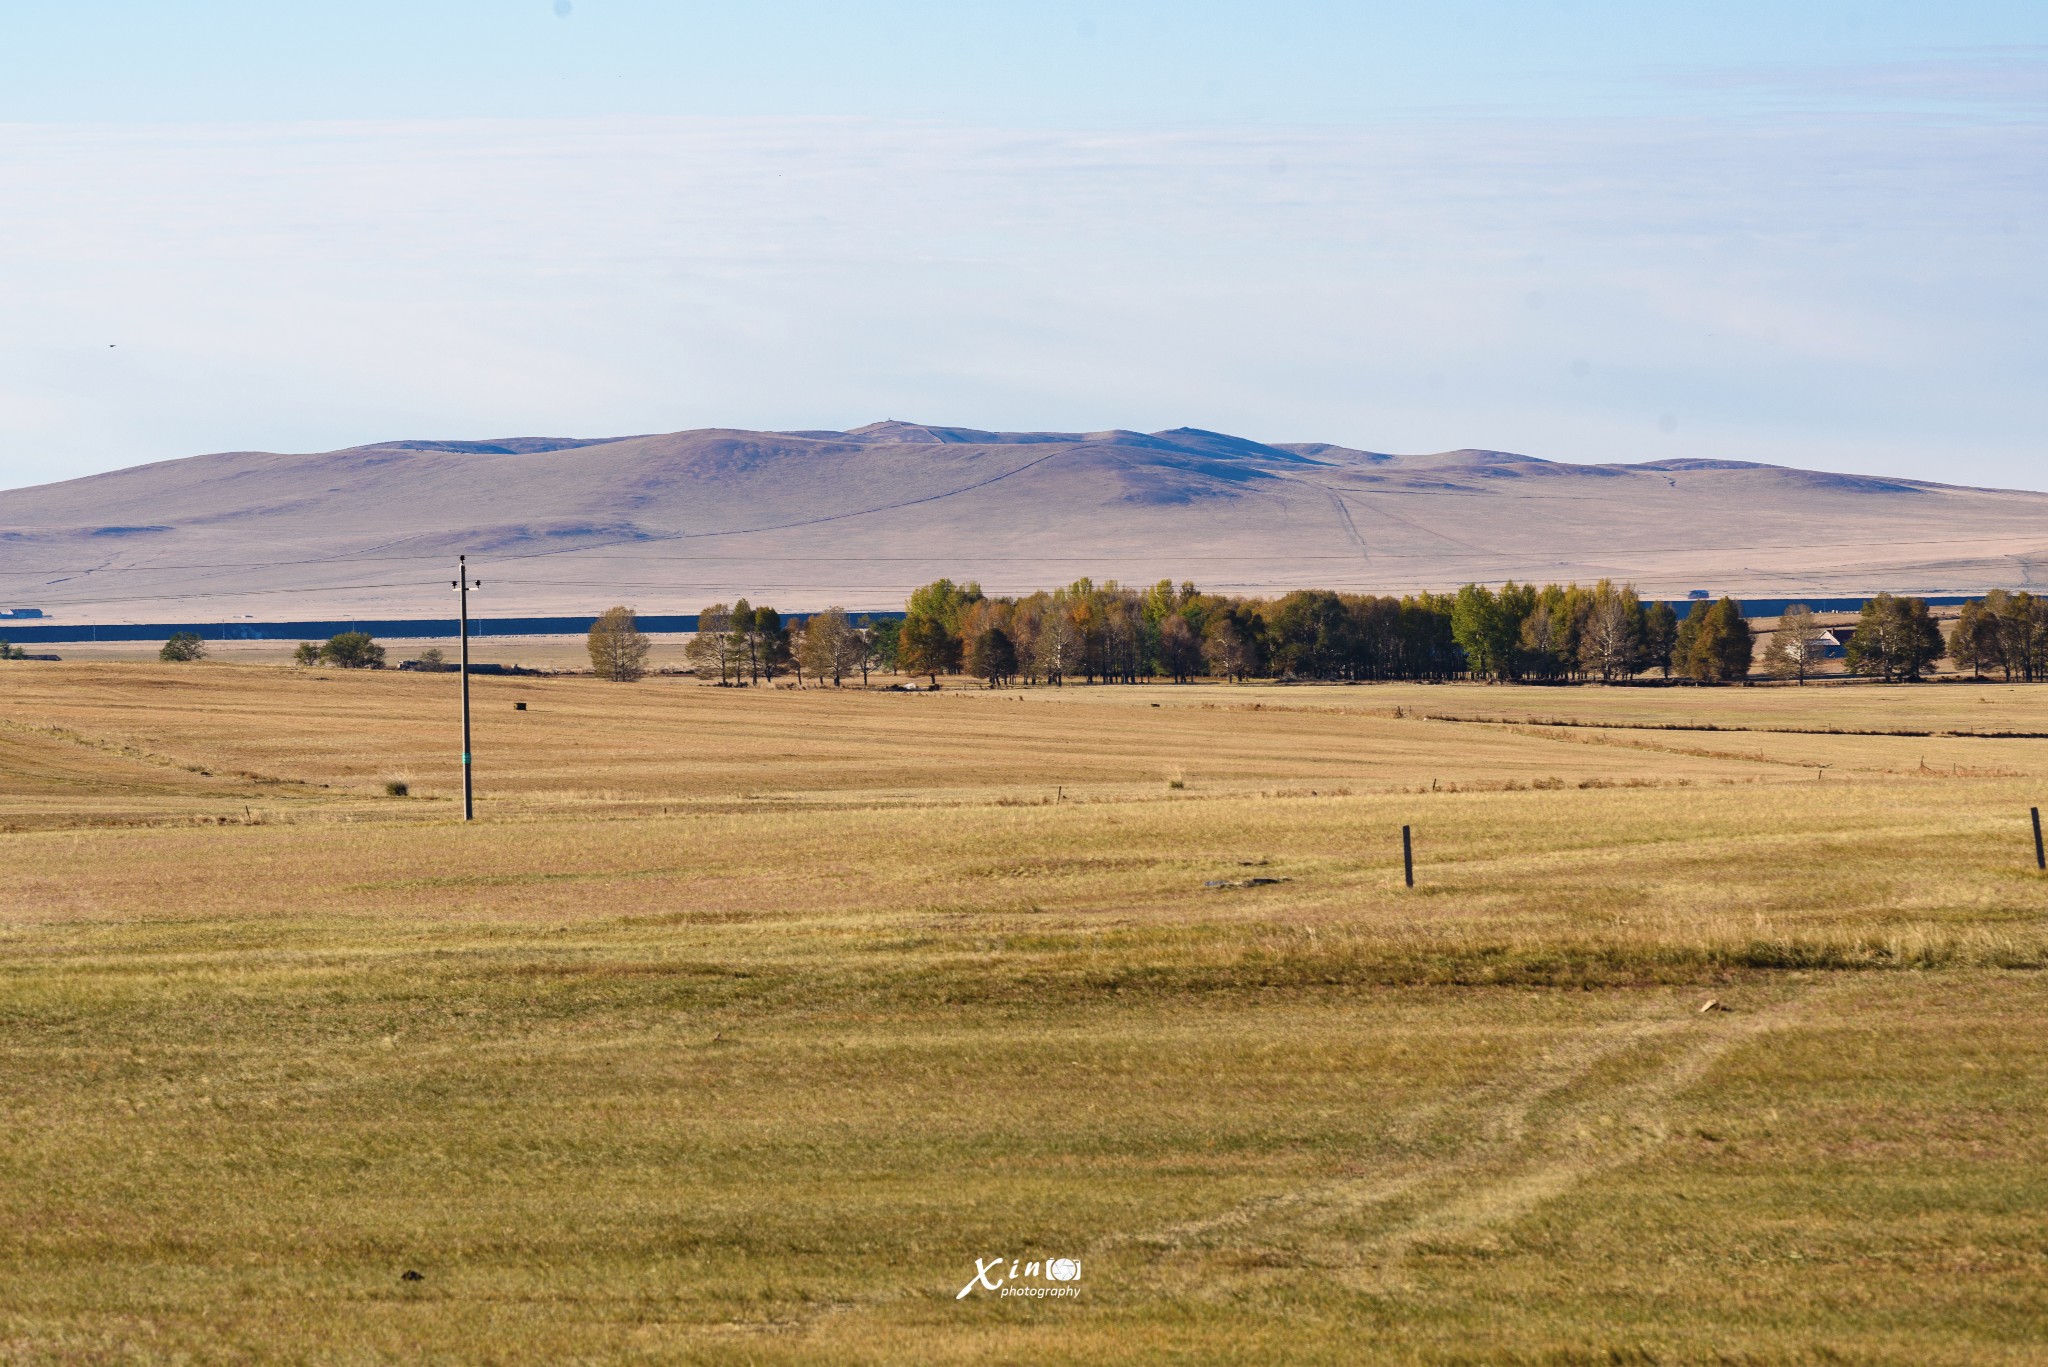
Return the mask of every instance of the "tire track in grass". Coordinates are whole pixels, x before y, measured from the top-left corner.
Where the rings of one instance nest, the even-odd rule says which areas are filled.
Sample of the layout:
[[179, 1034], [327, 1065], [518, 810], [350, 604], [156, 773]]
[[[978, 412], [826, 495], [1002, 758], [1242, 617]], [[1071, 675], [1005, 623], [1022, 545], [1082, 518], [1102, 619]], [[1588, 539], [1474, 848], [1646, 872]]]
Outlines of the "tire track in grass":
[[[1321, 1250], [1340, 1279], [1363, 1290], [1399, 1289], [1404, 1261], [1418, 1246], [1462, 1240], [1511, 1223], [1602, 1174], [1648, 1156], [1668, 1139], [1670, 1105], [1726, 1056], [1805, 1019], [1817, 999], [1841, 989], [1831, 984], [1754, 1011], [1697, 1013], [1640, 1027], [1589, 1065], [1575, 1082], [1555, 1089], [1513, 1115], [1505, 1153], [1483, 1158], [1386, 1232], [1363, 1244], [1325, 1242]], [[1628, 1063], [1627, 1054], [1641, 1050], [1653, 1054], [1648, 1067], [1632, 1069], [1629, 1077], [1604, 1086], [1594, 1075], [1600, 1062]]]
[[[1380, 1176], [1343, 1178], [1247, 1200], [1217, 1214], [1140, 1233], [1109, 1235], [1086, 1244], [1081, 1258], [1127, 1263], [1116, 1273], [1112, 1301], [1150, 1297], [1226, 1298], [1241, 1280], [1265, 1277], [1272, 1266], [1292, 1266], [1321, 1272], [1354, 1289], [1378, 1294], [1402, 1289], [1402, 1263], [1420, 1245], [1462, 1238], [1511, 1222], [1599, 1174], [1650, 1154], [1669, 1133], [1665, 1108], [1726, 1055], [1804, 1019], [1813, 1004], [1847, 984], [1800, 984], [1789, 998], [1757, 1009], [1704, 1014], [1678, 995], [1663, 995], [1623, 1022], [1580, 1032], [1546, 1052], [1528, 1081], [1475, 1108], [1469, 1096], [1415, 1108], [1400, 1119], [1397, 1133], [1419, 1139], [1446, 1122], [1476, 1130], [1478, 1138], [1453, 1160]], [[707, 1341], [760, 1336], [796, 1343], [861, 1332], [854, 1326], [903, 1313], [939, 1294], [928, 1288], [902, 1287], [822, 1300], [762, 1322], [695, 1325], [689, 1331]], [[1262, 1254], [1292, 1246], [1295, 1252], [1276, 1263], [1251, 1260], [1236, 1271], [1199, 1258], [1206, 1254]], [[1368, 1238], [1349, 1237], [1334, 1226], [1394, 1210], [1383, 1230]]]
[[[1366, 1178], [1346, 1177], [1252, 1199], [1217, 1214], [1148, 1233], [1105, 1241], [1103, 1251], [1122, 1245], [1146, 1246], [1165, 1253], [1229, 1243], [1230, 1234], [1271, 1226], [1262, 1232], [1277, 1237], [1288, 1226], [1311, 1226], [1399, 1199], [1429, 1184], [1479, 1167], [1500, 1144], [1518, 1142], [1526, 1131], [1529, 1114], [1544, 1101], [1577, 1084], [1598, 1064], [1639, 1044], [1645, 1037], [1669, 1030], [1670, 1021], [1640, 1018], [1586, 1032], [1545, 1053], [1531, 1081], [1475, 1115], [1488, 1148], [1470, 1150], [1448, 1165], [1431, 1165]], [[1397, 1124], [1397, 1136], [1420, 1138], [1437, 1122], [1454, 1119], [1470, 1099], [1456, 1098], [1428, 1104], [1405, 1114]], [[1659, 1014], [1669, 1009], [1660, 1001]]]
[[[1474, 1110], [1457, 1099], [1421, 1108], [1402, 1118], [1399, 1131], [1421, 1137], [1436, 1123], [1457, 1123], [1474, 1129], [1478, 1137], [1452, 1160], [1372, 1176], [1343, 1178], [1249, 1200], [1215, 1215], [1101, 1243], [1099, 1253], [1122, 1247], [1149, 1249], [1159, 1271], [1177, 1255], [1293, 1248], [1290, 1262], [1327, 1271], [1360, 1290], [1395, 1290], [1407, 1254], [1427, 1243], [1467, 1238], [1517, 1219], [1597, 1175], [1648, 1155], [1670, 1132], [1666, 1112], [1671, 1102], [1727, 1054], [1801, 1021], [1821, 992], [1807, 987], [1795, 996], [1754, 1011], [1706, 1013], [1664, 997], [1627, 1022], [1586, 1032], [1549, 1052], [1527, 1083]], [[1376, 1233], [1362, 1239], [1341, 1229], [1379, 1216], [1386, 1222]]]

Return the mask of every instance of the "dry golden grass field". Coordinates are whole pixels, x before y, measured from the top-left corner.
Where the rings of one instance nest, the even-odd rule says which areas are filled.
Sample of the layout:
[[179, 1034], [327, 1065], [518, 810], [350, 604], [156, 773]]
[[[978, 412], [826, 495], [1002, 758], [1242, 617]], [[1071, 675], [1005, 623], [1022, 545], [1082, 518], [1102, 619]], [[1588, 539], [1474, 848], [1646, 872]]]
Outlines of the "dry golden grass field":
[[[488, 678], [476, 681], [479, 822], [456, 820], [455, 678], [221, 663], [0, 665], [0, 1362], [1358, 1363], [2012, 1363], [2048, 1361], [2048, 883], [2036, 872], [2027, 812], [2047, 795], [2048, 691], [1987, 684], [1730, 689], [1154, 686], [912, 694], [711, 689], [684, 679]], [[1055, 1256], [1081, 1262], [1073, 1298], [956, 1294], [995, 1257], [988, 1278]], [[1401, 826], [1415, 829], [1418, 886], [1401, 886]]]

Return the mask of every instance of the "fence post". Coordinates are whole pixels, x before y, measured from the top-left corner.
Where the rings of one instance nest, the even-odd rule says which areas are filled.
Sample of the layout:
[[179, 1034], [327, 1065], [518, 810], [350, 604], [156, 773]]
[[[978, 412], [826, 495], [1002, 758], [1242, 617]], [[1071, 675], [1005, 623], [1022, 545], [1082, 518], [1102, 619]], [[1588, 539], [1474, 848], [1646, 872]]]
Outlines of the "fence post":
[[1405, 885], [1410, 888], [1415, 886], [1411, 828], [1404, 824], [1402, 832], [1404, 872]]
[[2031, 808], [2031, 814], [2038, 869], [2048, 872], [2048, 847], [2044, 847], [2041, 817], [2039, 807]]

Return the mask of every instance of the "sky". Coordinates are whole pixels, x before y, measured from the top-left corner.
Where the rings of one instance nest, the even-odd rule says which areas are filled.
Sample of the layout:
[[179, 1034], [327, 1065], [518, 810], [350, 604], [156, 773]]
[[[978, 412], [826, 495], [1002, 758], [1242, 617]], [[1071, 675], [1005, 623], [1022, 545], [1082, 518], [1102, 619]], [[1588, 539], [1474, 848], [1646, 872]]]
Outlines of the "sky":
[[596, 436], [702, 427], [843, 428], [885, 418], [999, 429], [1204, 428], [1401, 452], [1487, 446], [1564, 460], [1741, 459], [2009, 487], [2047, 488], [2048, 6], [2032, 3], [1203, 3], [779, 3], [775, 0], [374, 0], [315, 4], [0, 0], [0, 488], [213, 450], [318, 450], [403, 437]]

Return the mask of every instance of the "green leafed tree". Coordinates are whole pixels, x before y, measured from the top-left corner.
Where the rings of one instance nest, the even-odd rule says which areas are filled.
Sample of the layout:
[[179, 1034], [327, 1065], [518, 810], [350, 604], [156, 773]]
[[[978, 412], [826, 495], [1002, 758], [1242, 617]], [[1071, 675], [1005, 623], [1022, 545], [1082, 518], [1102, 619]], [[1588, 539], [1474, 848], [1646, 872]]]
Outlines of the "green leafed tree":
[[897, 647], [899, 668], [906, 674], [926, 674], [936, 687], [939, 675], [956, 671], [960, 667], [963, 647], [959, 637], [936, 615], [914, 614], [905, 619], [900, 630]]
[[1679, 625], [1676, 668], [1686, 677], [1702, 683], [1725, 683], [1746, 679], [1754, 658], [1754, 634], [1738, 602], [1726, 596], [1712, 603], [1697, 600], [1685, 621]]
[[1018, 673], [1018, 659], [1014, 644], [1007, 632], [998, 626], [990, 626], [976, 634], [967, 653], [967, 668], [969, 673], [994, 688]]
[[322, 663], [345, 669], [380, 669], [384, 667], [386, 652], [367, 632], [351, 631], [333, 635], [319, 650], [319, 658]]
[[1668, 680], [1672, 673], [1679, 618], [1671, 604], [1661, 601], [1645, 606], [1640, 635], [1641, 654], [1638, 662], [1640, 670], [1659, 669]]
[[597, 678], [615, 682], [634, 682], [644, 677], [651, 644], [647, 636], [639, 630], [634, 610], [621, 604], [607, 610], [596, 619], [587, 636], [587, 649]]
[[1468, 670], [1477, 677], [1492, 677], [1498, 658], [1498, 607], [1493, 592], [1484, 585], [1468, 583], [1458, 590], [1453, 600], [1451, 614], [1451, 632], [1464, 656]]
[[1985, 609], [1995, 618], [2000, 664], [2006, 678], [2032, 682], [2048, 676], [2048, 602], [2025, 591], [2015, 592], [1997, 590], [1985, 596]]
[[188, 662], [204, 659], [207, 652], [203, 639], [195, 632], [179, 632], [171, 635], [159, 652], [159, 660], [166, 662]]
[[906, 603], [906, 618], [925, 617], [939, 621], [957, 635], [961, 632], [965, 612], [971, 604], [982, 601], [984, 596], [979, 584], [971, 582], [961, 587], [949, 579], [940, 579], [914, 590]]
[[1981, 678], [1986, 669], [1999, 668], [2005, 663], [1997, 615], [1990, 610], [1985, 600], [1974, 600], [1963, 605], [1948, 640], [1948, 657], [1959, 668], [1969, 667], [1973, 676]]
[[1863, 606], [1856, 631], [1847, 645], [1847, 662], [1850, 672], [1891, 681], [1917, 681], [1928, 667], [1946, 652], [1946, 643], [1924, 599], [1881, 594]]
[[891, 617], [873, 621], [869, 628], [871, 655], [871, 668], [890, 673], [901, 673], [900, 640], [904, 619]]
[[763, 681], [771, 682], [778, 671], [786, 669], [791, 663], [793, 654], [790, 630], [779, 611], [769, 606], [754, 608], [751, 629], [754, 653], [760, 664]]
[[759, 643], [754, 631], [754, 610], [747, 598], [736, 599], [727, 618], [727, 639], [734, 663], [735, 683], [743, 679], [748, 685], [759, 681], [761, 668], [758, 647]]
[[1300, 590], [1284, 595], [1269, 617], [1269, 660], [1275, 672], [1299, 678], [1327, 678], [1343, 676], [1354, 652], [1353, 624], [1338, 594], [1319, 590]]
[[791, 661], [790, 634], [778, 610], [768, 606], [754, 607], [743, 597], [732, 606], [728, 636], [735, 658], [735, 673], [744, 675], [748, 683], [771, 682], [776, 673]]
[[[1466, 658], [1467, 668], [1476, 677], [1503, 681], [1516, 676], [1521, 629], [1528, 612], [1517, 612], [1515, 603], [1509, 600], [1516, 586], [1508, 584], [1498, 593], [1481, 584], [1467, 584], [1457, 591], [1451, 609], [1451, 633]], [[1527, 611], [1533, 612], [1535, 604], [1532, 600]]]

